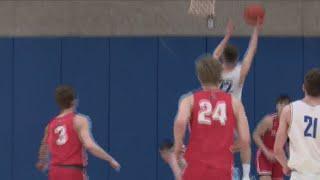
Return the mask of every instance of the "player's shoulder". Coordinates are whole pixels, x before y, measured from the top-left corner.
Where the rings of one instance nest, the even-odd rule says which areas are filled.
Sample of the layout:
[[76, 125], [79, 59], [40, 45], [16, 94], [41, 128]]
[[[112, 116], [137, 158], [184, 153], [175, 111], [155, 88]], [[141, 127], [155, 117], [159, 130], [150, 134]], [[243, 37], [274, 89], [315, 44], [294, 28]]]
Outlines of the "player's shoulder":
[[90, 123], [91, 121], [90, 117], [87, 115], [80, 113], [76, 113], [74, 119], [76, 121], [82, 122], [86, 122]]
[[187, 101], [191, 101], [189, 100], [193, 99], [194, 92], [193, 91], [189, 91], [189, 92], [182, 94], [179, 99], [179, 103], [186, 102]]
[[233, 70], [234, 71], [240, 71], [242, 67], [242, 63], [240, 62], [238, 63], [237, 63]]
[[275, 113], [271, 113], [265, 116], [268, 117], [266, 118], [270, 118], [273, 119], [278, 118], [278, 113], [274, 112]]
[[278, 117], [277, 113], [272, 113], [265, 115], [263, 118], [263, 122], [268, 123], [272, 123], [274, 119]]
[[306, 104], [301, 100], [297, 100], [292, 102], [288, 105], [286, 105], [291, 107], [294, 106], [305, 106]]

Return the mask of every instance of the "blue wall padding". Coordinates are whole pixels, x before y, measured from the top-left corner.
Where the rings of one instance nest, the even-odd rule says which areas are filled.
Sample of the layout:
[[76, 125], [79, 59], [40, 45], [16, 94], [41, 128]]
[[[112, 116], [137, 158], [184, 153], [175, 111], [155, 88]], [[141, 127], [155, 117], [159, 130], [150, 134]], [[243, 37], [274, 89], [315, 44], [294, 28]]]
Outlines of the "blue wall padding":
[[14, 145], [12, 162], [14, 171], [12, 179], [16, 180], [27, 179], [39, 179], [43, 176], [35, 169], [35, 165], [37, 157], [38, 147], [46, 125], [52, 116], [57, 113], [54, 103], [53, 95], [55, 87], [59, 84], [60, 74], [60, 57], [61, 49], [59, 39], [16, 39], [14, 42], [14, 98], [14, 117], [12, 120], [14, 125], [13, 140]]
[[110, 145], [111, 153], [117, 157], [121, 163], [123, 163], [121, 173], [111, 173], [110, 180], [127, 179], [156, 179], [157, 143], [157, 54], [157, 38], [111, 38], [110, 42], [110, 123], [109, 133], [110, 139]]
[[0, 150], [0, 158], [2, 162], [0, 165], [0, 172], [3, 179], [11, 179], [11, 175], [13, 166], [11, 159], [13, 154], [12, 153], [13, 138], [12, 134], [13, 130], [13, 71], [13, 40], [11, 39], [1, 39], [0, 42], [0, 83], [0, 104], [1, 120], [0, 141], [1, 145]]
[[[212, 52], [222, 37], [120, 37], [114, 38], [0, 38], [0, 81], [0, 106], [3, 126], [0, 135], [0, 157], [1, 161], [0, 170], [3, 179], [14, 180], [29, 179], [36, 180], [45, 179], [46, 175], [37, 171], [34, 166], [36, 162], [38, 149], [46, 123], [59, 112], [53, 98], [55, 86], [64, 83], [74, 86], [78, 92], [79, 103], [79, 112], [90, 116], [92, 120], [94, 137], [99, 144], [117, 158], [122, 165], [121, 173], [117, 173], [109, 168], [108, 164], [90, 156], [88, 172], [92, 180], [169, 180], [173, 179], [170, 169], [161, 159], [158, 152], [158, 147], [162, 140], [173, 137], [173, 124], [178, 105], [179, 98], [183, 94], [200, 87], [195, 74], [195, 59], [206, 52]], [[302, 86], [304, 73], [313, 67], [319, 67], [320, 63], [319, 57], [320, 37], [261, 37], [256, 57], [244, 86], [243, 100], [247, 113], [251, 132], [264, 115], [275, 111], [275, 98], [282, 93], [287, 93], [294, 99], [303, 97]], [[230, 42], [239, 48], [240, 60], [244, 57], [249, 41], [249, 37], [234, 37]], [[252, 145], [254, 152], [256, 147]]]

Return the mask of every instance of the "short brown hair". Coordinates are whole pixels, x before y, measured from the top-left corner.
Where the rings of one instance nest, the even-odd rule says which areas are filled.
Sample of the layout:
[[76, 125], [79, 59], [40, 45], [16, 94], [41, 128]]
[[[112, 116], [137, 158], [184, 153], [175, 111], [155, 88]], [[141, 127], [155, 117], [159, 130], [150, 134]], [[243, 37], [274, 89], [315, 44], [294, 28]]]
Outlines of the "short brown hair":
[[212, 55], [204, 55], [197, 60], [196, 65], [196, 70], [198, 78], [203, 85], [218, 85], [221, 81], [222, 66], [220, 62], [217, 60], [213, 59]]
[[223, 61], [229, 63], [236, 63], [238, 59], [238, 51], [236, 47], [232, 45], [227, 45], [224, 50], [223, 53]]
[[67, 109], [71, 107], [72, 106], [75, 99], [75, 93], [74, 89], [70, 86], [66, 85], [61, 85], [57, 87], [55, 91], [55, 98], [57, 103], [61, 109]]
[[319, 68], [315, 68], [307, 72], [307, 73], [304, 78], [304, 87], [306, 91], [307, 94], [313, 97], [319, 97], [320, 95], [320, 70]]

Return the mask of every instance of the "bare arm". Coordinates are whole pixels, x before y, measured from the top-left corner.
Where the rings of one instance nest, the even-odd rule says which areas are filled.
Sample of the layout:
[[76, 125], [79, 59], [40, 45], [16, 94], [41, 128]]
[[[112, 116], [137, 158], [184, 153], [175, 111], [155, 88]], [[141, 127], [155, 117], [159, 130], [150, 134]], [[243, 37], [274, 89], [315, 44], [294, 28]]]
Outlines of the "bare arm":
[[174, 125], [174, 132], [175, 146], [174, 144], [175, 150], [174, 148], [175, 155], [176, 157], [180, 157], [181, 153], [183, 153], [183, 145], [184, 147], [183, 141], [185, 137], [185, 132], [191, 116], [191, 112], [193, 97], [194, 96], [190, 95], [181, 100], [176, 118]]
[[286, 106], [283, 110], [280, 117], [280, 122], [276, 137], [274, 148], [274, 150], [276, 158], [283, 168], [287, 170], [289, 169], [287, 165], [287, 160], [288, 162], [285, 152], [284, 147], [287, 141], [288, 137], [288, 131], [289, 125], [291, 122], [291, 108], [290, 106]]
[[38, 157], [38, 162], [36, 166], [39, 170], [44, 170], [48, 164], [48, 162], [49, 152], [47, 143], [48, 131], [48, 127], [46, 127], [45, 130], [44, 135], [42, 139], [41, 144], [39, 148]]
[[254, 57], [255, 56], [258, 44], [258, 39], [260, 28], [261, 28], [260, 25], [256, 25], [252, 34], [251, 37], [250, 41], [249, 46], [243, 60], [240, 73], [240, 85], [243, 85], [251, 67]]
[[265, 145], [263, 142], [262, 137], [267, 131], [271, 130], [272, 126], [272, 120], [270, 116], [266, 116], [258, 125], [254, 131], [253, 135], [253, 139], [258, 147], [263, 151], [267, 151], [269, 150]]
[[[249, 150], [250, 148], [250, 134], [248, 122], [246, 114], [244, 108], [243, 104], [240, 101], [233, 97], [232, 102], [233, 106], [233, 110], [236, 118], [236, 129], [239, 136], [239, 140], [240, 146], [242, 150]], [[246, 158], [244, 158], [244, 161], [250, 161], [250, 156]], [[242, 163], [246, 163], [248, 162], [244, 162]], [[248, 158], [249, 160], [247, 160]]]
[[177, 160], [175, 159], [177, 159], [173, 153], [170, 158], [170, 160], [169, 165], [171, 169], [173, 172], [175, 179], [176, 180], [181, 180], [182, 171], [179, 165]]
[[120, 168], [120, 164], [115, 160], [96, 143], [93, 138], [90, 131], [88, 119], [85, 118], [85, 117], [78, 115], [76, 115], [74, 123], [76, 124], [75, 125], [76, 130], [77, 128], [78, 134], [83, 145], [90, 153], [96, 157], [106, 161], [110, 163], [110, 164], [114, 169], [118, 169]]
[[217, 60], [220, 59], [221, 56], [231, 36], [233, 32], [234, 28], [234, 26], [231, 20], [229, 20], [227, 26], [226, 34], [225, 35], [223, 39], [216, 48], [213, 53], [213, 58]]
[[266, 132], [272, 129], [273, 124], [273, 120], [271, 116], [266, 116], [258, 125], [255, 130], [253, 134], [253, 138], [256, 144], [262, 151], [270, 161], [274, 161], [275, 159], [274, 155], [273, 150], [268, 149], [265, 145], [262, 139], [262, 138]]

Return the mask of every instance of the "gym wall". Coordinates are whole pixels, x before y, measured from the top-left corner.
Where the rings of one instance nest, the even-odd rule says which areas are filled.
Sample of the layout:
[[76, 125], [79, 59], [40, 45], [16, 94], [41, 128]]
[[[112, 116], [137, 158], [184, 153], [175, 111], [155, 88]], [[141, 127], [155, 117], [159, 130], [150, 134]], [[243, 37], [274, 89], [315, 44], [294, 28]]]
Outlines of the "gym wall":
[[224, 34], [225, 30], [225, 26], [228, 18], [232, 18], [236, 25], [236, 35], [248, 35], [252, 31], [246, 25], [243, 20], [243, 13], [244, 9], [248, 4], [257, 3], [262, 4], [266, 10], [266, 14], [265, 25], [262, 34], [270, 36], [315, 36], [320, 35], [320, 1], [316, 0], [220, 0], [216, 0], [216, 12], [215, 27], [212, 31], [207, 29], [205, 18], [200, 18], [191, 16], [187, 13], [190, 0], [79, 0], [4, 0], [0, 2], [0, 36], [111, 36], [152, 36], [167, 35], [174, 36], [215, 35], [215, 36]]
[[[38, 172], [34, 166], [37, 160], [37, 152], [45, 126], [52, 117], [58, 113], [53, 97], [55, 87], [59, 84], [65, 83], [73, 85], [78, 92], [80, 100], [79, 112], [89, 115], [93, 122], [93, 130], [96, 140], [122, 163], [121, 173], [116, 173], [108, 167], [108, 164], [91, 157], [89, 161], [89, 176], [95, 180], [168, 180], [173, 179], [169, 167], [163, 163], [158, 152], [158, 145], [165, 138], [171, 138], [173, 122], [177, 108], [179, 98], [182, 94], [199, 87], [194, 70], [194, 61], [201, 54], [212, 51], [222, 37], [154, 37], [67, 38], [0, 38], [0, 105], [2, 130], [0, 132], [0, 160], [0, 172], [2, 180], [16, 180], [29, 179], [35, 180], [46, 179], [45, 174]], [[245, 84], [243, 98], [250, 123], [251, 130], [265, 114], [275, 112], [274, 100], [281, 93], [288, 93], [293, 99], [301, 98], [303, 94], [301, 89], [304, 73], [312, 67], [319, 67], [318, 51], [320, 44], [320, 38], [312, 37], [260, 37], [258, 52], [252, 68]], [[236, 37], [231, 40], [239, 49], [242, 55], [246, 52], [249, 37]]]

